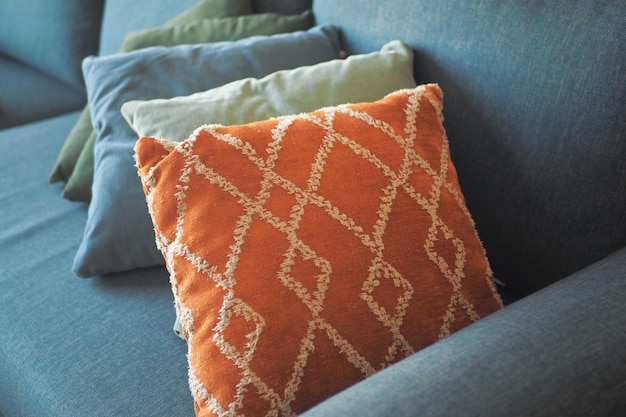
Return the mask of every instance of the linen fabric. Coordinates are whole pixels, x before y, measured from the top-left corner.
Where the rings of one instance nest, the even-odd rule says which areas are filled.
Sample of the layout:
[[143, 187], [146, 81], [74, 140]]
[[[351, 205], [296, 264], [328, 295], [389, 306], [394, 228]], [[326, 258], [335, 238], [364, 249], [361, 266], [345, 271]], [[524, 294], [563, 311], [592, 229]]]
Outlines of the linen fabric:
[[90, 276], [112, 272], [163, 264], [163, 258], [155, 246], [153, 230], [133, 161], [133, 148], [137, 137], [121, 116], [120, 109], [123, 103], [135, 99], [149, 99], [189, 94], [224, 84], [245, 77], [261, 77], [278, 70], [312, 64], [338, 58], [340, 49], [338, 30], [332, 26], [322, 26], [306, 31], [264, 37], [260, 36], [237, 41], [197, 45], [184, 45], [170, 48], [158, 47], [104, 57], [89, 57], [83, 63], [93, 124], [98, 136], [94, 151], [95, 156], [93, 194], [83, 240], [75, 258], [73, 269], [80, 276]]
[[396, 92], [377, 102], [324, 108], [316, 112], [233, 126], [205, 125], [184, 142], [144, 137], [136, 145], [137, 164], [156, 231], [157, 243], [165, 258], [189, 351], [189, 377], [197, 416], [234, 414], [295, 416], [336, 393], [493, 312], [503, 305], [492, 283], [493, 277], [457, 181], [442, 123], [442, 92], [436, 85], [425, 85]]
[[[254, 13], [251, 0], [201, 0], [196, 4], [168, 21], [163, 26], [170, 27], [189, 24], [202, 19], [246, 15]], [[134, 29], [131, 33], [137, 32]], [[126, 42], [127, 35], [124, 40]]]
[[82, 151], [85, 147], [90, 134], [94, 132], [91, 121], [91, 116], [89, 110], [88, 104], [85, 104], [82, 112], [75, 125], [70, 131], [58, 155], [49, 177], [51, 183], [62, 181], [68, 181], [74, 169]]
[[[88, 106], [85, 106], [84, 110], [76, 125], [69, 134], [60, 152], [50, 177], [50, 182], [63, 181], [69, 182], [64, 189], [64, 197], [72, 200], [89, 201], [91, 193], [90, 189], [93, 173], [93, 146], [95, 138], [89, 139], [93, 131]], [[252, 8], [250, 0], [203, 0], [192, 7], [165, 23], [164, 28], [182, 26], [201, 20], [209, 18], [218, 18], [252, 13]], [[134, 49], [126, 44], [126, 39], [133, 34], [129, 32], [121, 49], [128, 52]], [[72, 178], [72, 173], [78, 164], [80, 172]], [[200, 36], [207, 33], [196, 33]], [[217, 39], [221, 40], [233, 40], [231, 39]], [[141, 16], [145, 18], [145, 13]], [[200, 42], [196, 38], [195, 42]]]
[[278, 71], [261, 79], [249, 78], [235, 81], [220, 87], [188, 96], [176, 97], [169, 99], [137, 100], [125, 103], [122, 107], [123, 116], [139, 136], [157, 136], [181, 141], [188, 138], [198, 126], [210, 123], [230, 125], [248, 123], [274, 117], [311, 111], [324, 107], [342, 104], [377, 100], [394, 91], [416, 86], [413, 76], [413, 52], [409, 46], [399, 41], [391, 41], [382, 47], [380, 51], [367, 54], [353, 56], [289, 70]]
[[93, 181], [94, 163], [94, 148], [97, 137], [97, 135], [91, 126], [88, 134], [76, 161], [74, 168], [63, 189], [63, 197], [72, 201], [83, 202], [90, 203], [92, 193], [91, 189]]
[[[126, 0], [107, 0], [102, 23], [102, 32], [100, 43], [99, 55], [103, 56], [119, 52], [128, 33], [165, 25], [171, 25], [186, 24], [199, 18], [224, 17], [229, 16], [250, 14], [254, 12], [251, 0], [163, 0], [150, 3], [149, 7], [141, 1], [130, 2]], [[215, 15], [216, 10], [220, 10], [221, 15]]]

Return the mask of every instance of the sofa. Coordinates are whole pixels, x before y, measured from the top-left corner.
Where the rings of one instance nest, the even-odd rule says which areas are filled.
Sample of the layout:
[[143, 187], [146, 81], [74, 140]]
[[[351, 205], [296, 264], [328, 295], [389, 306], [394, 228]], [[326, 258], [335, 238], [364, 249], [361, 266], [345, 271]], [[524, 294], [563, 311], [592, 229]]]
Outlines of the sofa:
[[[626, 163], [626, 6], [619, 0], [529, 2], [471, 1], [193, 0], [4, 0], [0, 7], [0, 255], [0, 417], [255, 415], [356, 416], [622, 416], [626, 405]], [[269, 320], [242, 302], [229, 311], [196, 295], [203, 290], [222, 300], [240, 300], [208, 260], [225, 250], [232, 262], [235, 243], [219, 240], [234, 208], [227, 200], [185, 199], [199, 180], [182, 175], [177, 154], [199, 161], [202, 143], [220, 143], [224, 153], [213, 151], [215, 167], [240, 175], [255, 160], [254, 143], [299, 128], [284, 140], [285, 149], [318, 128], [329, 134], [329, 116], [339, 129], [342, 116], [356, 139], [332, 145], [345, 151], [329, 193], [339, 207], [352, 207], [354, 221], [337, 213], [331, 203], [306, 197], [373, 248], [358, 224], [373, 200], [350, 185], [353, 172], [363, 190], [381, 189], [378, 176], [357, 174], [364, 164], [348, 165], [357, 143], [400, 129], [397, 120], [413, 117], [419, 135], [440, 141], [417, 152], [434, 152], [440, 160], [414, 163], [429, 175], [401, 188], [414, 191], [384, 247], [399, 253], [397, 264], [387, 260], [360, 277], [363, 248], [349, 246], [343, 232], [325, 233], [323, 213], [309, 222], [309, 237], [322, 243], [314, 256], [301, 246], [290, 270], [325, 269], [319, 252], [340, 253], [344, 283], [357, 279], [359, 297], [338, 301], [332, 317], [313, 301], [331, 302], [332, 280], [297, 283], [287, 275], [265, 276], [281, 240], [270, 237], [278, 230], [291, 237], [296, 233], [251, 202], [243, 208], [274, 228], [259, 230], [255, 257], [236, 266], [251, 269], [247, 298], [260, 299], [282, 328], [271, 334]], [[292, 379], [283, 388], [273, 379], [289, 362], [288, 353], [305, 365], [286, 371]], [[359, 159], [378, 164], [393, 156], [385, 145]], [[365, 363], [392, 330], [393, 340], [380, 362]], [[270, 281], [276, 277], [303, 301], [297, 304]], [[314, 317], [303, 329], [296, 313], [303, 304]], [[84, 138], [70, 153], [68, 139], [81, 125]], [[435, 199], [439, 203], [424, 221], [412, 201], [428, 208]], [[239, 165], [224, 161], [234, 148], [247, 158]], [[298, 352], [290, 341], [297, 331], [307, 335]], [[75, 192], [67, 192], [71, 177], [82, 165]], [[342, 328], [361, 343], [343, 344]], [[235, 237], [252, 227], [238, 220]], [[270, 352], [259, 364], [251, 352]], [[197, 214], [182, 221], [181, 207]], [[430, 335], [418, 348], [410, 341]], [[219, 190], [236, 193], [230, 182]], [[369, 332], [377, 324], [388, 333]], [[59, 165], [69, 157], [69, 172]], [[247, 15], [259, 20], [249, 28]], [[236, 137], [249, 134], [248, 145]], [[218, 284], [203, 282], [204, 273]]]

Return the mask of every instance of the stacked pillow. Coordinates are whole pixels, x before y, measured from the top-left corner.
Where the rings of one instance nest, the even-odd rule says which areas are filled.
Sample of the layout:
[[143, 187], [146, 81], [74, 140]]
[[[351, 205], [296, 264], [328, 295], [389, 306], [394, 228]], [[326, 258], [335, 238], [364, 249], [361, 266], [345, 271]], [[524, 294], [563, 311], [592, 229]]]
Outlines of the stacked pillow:
[[[60, 153], [50, 176], [50, 182], [69, 181], [79, 158], [90, 160], [89, 150], [82, 151], [93, 132], [88, 106], [84, 110], [75, 126], [68, 136]], [[198, 4], [167, 22], [164, 27], [183, 25], [207, 18], [215, 18], [231, 16], [244, 15], [252, 13], [252, 6], [250, 0], [202, 0]], [[64, 197], [74, 200], [89, 200], [90, 190], [86, 192], [73, 189], [74, 185], [70, 184], [65, 187]], [[82, 177], [92, 175], [91, 170], [87, 167], [78, 170], [86, 170], [86, 174], [79, 174], [71, 181], [82, 183]]]
[[493, 277], [459, 187], [442, 122], [442, 92], [436, 85], [428, 85], [393, 93], [379, 101], [324, 108], [314, 112], [234, 126], [204, 125], [183, 142], [144, 137], [136, 145], [136, 159], [157, 235], [157, 242], [166, 260], [189, 351], [189, 378], [197, 415], [297, 415], [343, 389], [500, 308], [502, 303], [492, 283]]
[[413, 75], [413, 51], [409, 46], [399, 41], [391, 41], [382, 47], [379, 52], [353, 56], [289, 70], [281, 70], [260, 79], [246, 78], [232, 82], [220, 87], [186, 96], [175, 97], [170, 99], [138, 100], [125, 103], [121, 110], [124, 117], [138, 135], [164, 137], [181, 141], [187, 139], [197, 127], [208, 122], [228, 125], [249, 123], [283, 115], [313, 111], [318, 108], [352, 102], [375, 101], [396, 90], [415, 87]]
[[[233, 41], [255, 35], [269, 35], [308, 29], [313, 25], [313, 17], [310, 11], [306, 11], [299, 15], [285, 16], [269, 13], [252, 15], [252, 6], [250, 0], [203, 0], [194, 7], [166, 23], [163, 27], [134, 32], [127, 35], [122, 46], [122, 53], [152, 46], [166, 46], [223, 41]], [[78, 122], [68, 137], [50, 177], [51, 181], [66, 181], [63, 194], [65, 198], [76, 201], [89, 201], [91, 197], [91, 188], [93, 176], [93, 149], [97, 137], [91, 125], [89, 110], [86, 106]]]
[[[199, 126], [209, 121], [222, 124], [241, 124], [289, 114], [311, 111], [318, 108], [348, 102], [372, 101], [380, 98], [392, 91], [415, 86], [413, 75], [413, 53], [409, 46], [398, 41], [391, 41], [378, 52], [364, 55], [358, 55], [291, 70], [279, 71], [261, 79], [250, 78], [236, 81], [215, 89], [187, 96], [156, 100], [127, 102], [121, 108], [125, 118], [139, 136], [156, 136], [184, 140]], [[174, 324], [174, 331], [182, 337], [179, 320]]]

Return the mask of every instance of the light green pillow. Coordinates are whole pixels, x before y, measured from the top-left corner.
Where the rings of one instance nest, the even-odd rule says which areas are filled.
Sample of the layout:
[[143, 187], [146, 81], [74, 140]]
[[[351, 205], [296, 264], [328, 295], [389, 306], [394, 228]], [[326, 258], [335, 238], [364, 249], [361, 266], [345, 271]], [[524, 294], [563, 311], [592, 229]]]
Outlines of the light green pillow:
[[242, 124], [278, 116], [312, 111], [324, 107], [347, 103], [375, 101], [396, 90], [415, 87], [416, 83], [413, 77], [413, 52], [409, 46], [399, 41], [392, 41], [384, 46], [380, 52], [351, 56], [343, 60], [339, 59], [311, 66], [277, 72], [261, 79], [250, 78], [236, 81], [214, 89], [188, 96], [144, 101], [129, 101], [122, 106], [122, 114], [134, 131], [140, 136], [152, 136], [181, 141], [187, 139], [192, 132], [201, 125], [214, 123], [226, 125]]
[[[69, 181], [70, 177], [76, 166], [90, 135], [93, 131], [89, 110], [86, 105], [82, 113], [73, 129], [69, 134], [59, 154], [50, 176], [50, 182]], [[249, 14], [253, 13], [252, 0], [202, 0], [191, 8], [167, 22], [164, 27], [180, 25], [186, 25], [193, 22], [209, 18], [218, 18]], [[69, 187], [66, 198], [71, 198], [73, 187]], [[89, 159], [86, 155], [83, 159]]]
[[[312, 12], [306, 11], [298, 15], [286, 16], [271, 13], [247, 15], [243, 16], [204, 20], [195, 24], [185, 25], [181, 31], [176, 26], [171, 31], [167, 27], [150, 33], [151, 36], [155, 34], [170, 34], [177, 37], [181, 44], [208, 43], [222, 41], [234, 41], [257, 35], [272, 35], [309, 29], [314, 23], [314, 18]], [[64, 189], [63, 196], [73, 201], [91, 201], [91, 187], [93, 179], [94, 159], [93, 153], [96, 137], [94, 135], [89, 137], [82, 150], [71, 175]], [[156, 36], [165, 42], [170, 42], [167, 46], [175, 46], [169, 37]], [[127, 46], [123, 46], [124, 51], [130, 51]], [[142, 39], [151, 39], [149, 36]], [[142, 45], [148, 45], [147, 41]]]

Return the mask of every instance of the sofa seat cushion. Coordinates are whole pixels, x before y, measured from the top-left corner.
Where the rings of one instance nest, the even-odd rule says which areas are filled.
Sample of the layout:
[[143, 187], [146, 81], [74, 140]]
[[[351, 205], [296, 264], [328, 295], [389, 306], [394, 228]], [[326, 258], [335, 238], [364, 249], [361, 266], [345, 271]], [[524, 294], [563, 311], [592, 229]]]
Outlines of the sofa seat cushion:
[[85, 94], [79, 90], [30, 66], [25, 65], [9, 58], [0, 55], [0, 129], [11, 127], [73, 111], [79, 108], [86, 102]]
[[193, 411], [188, 388], [185, 361], [186, 345], [170, 331], [174, 315], [171, 292], [166, 271], [160, 268], [137, 271], [124, 276], [114, 275], [94, 280], [80, 280], [71, 271], [72, 258], [80, 242], [86, 218], [86, 207], [62, 199], [59, 187], [45, 182], [48, 169], [79, 113], [71, 114], [0, 132], [3, 151], [0, 155], [0, 200], [3, 206], [0, 221], [0, 251], [2, 258], [0, 275], [0, 415], [13, 416], [79, 417], [88, 416], [192, 416]]

